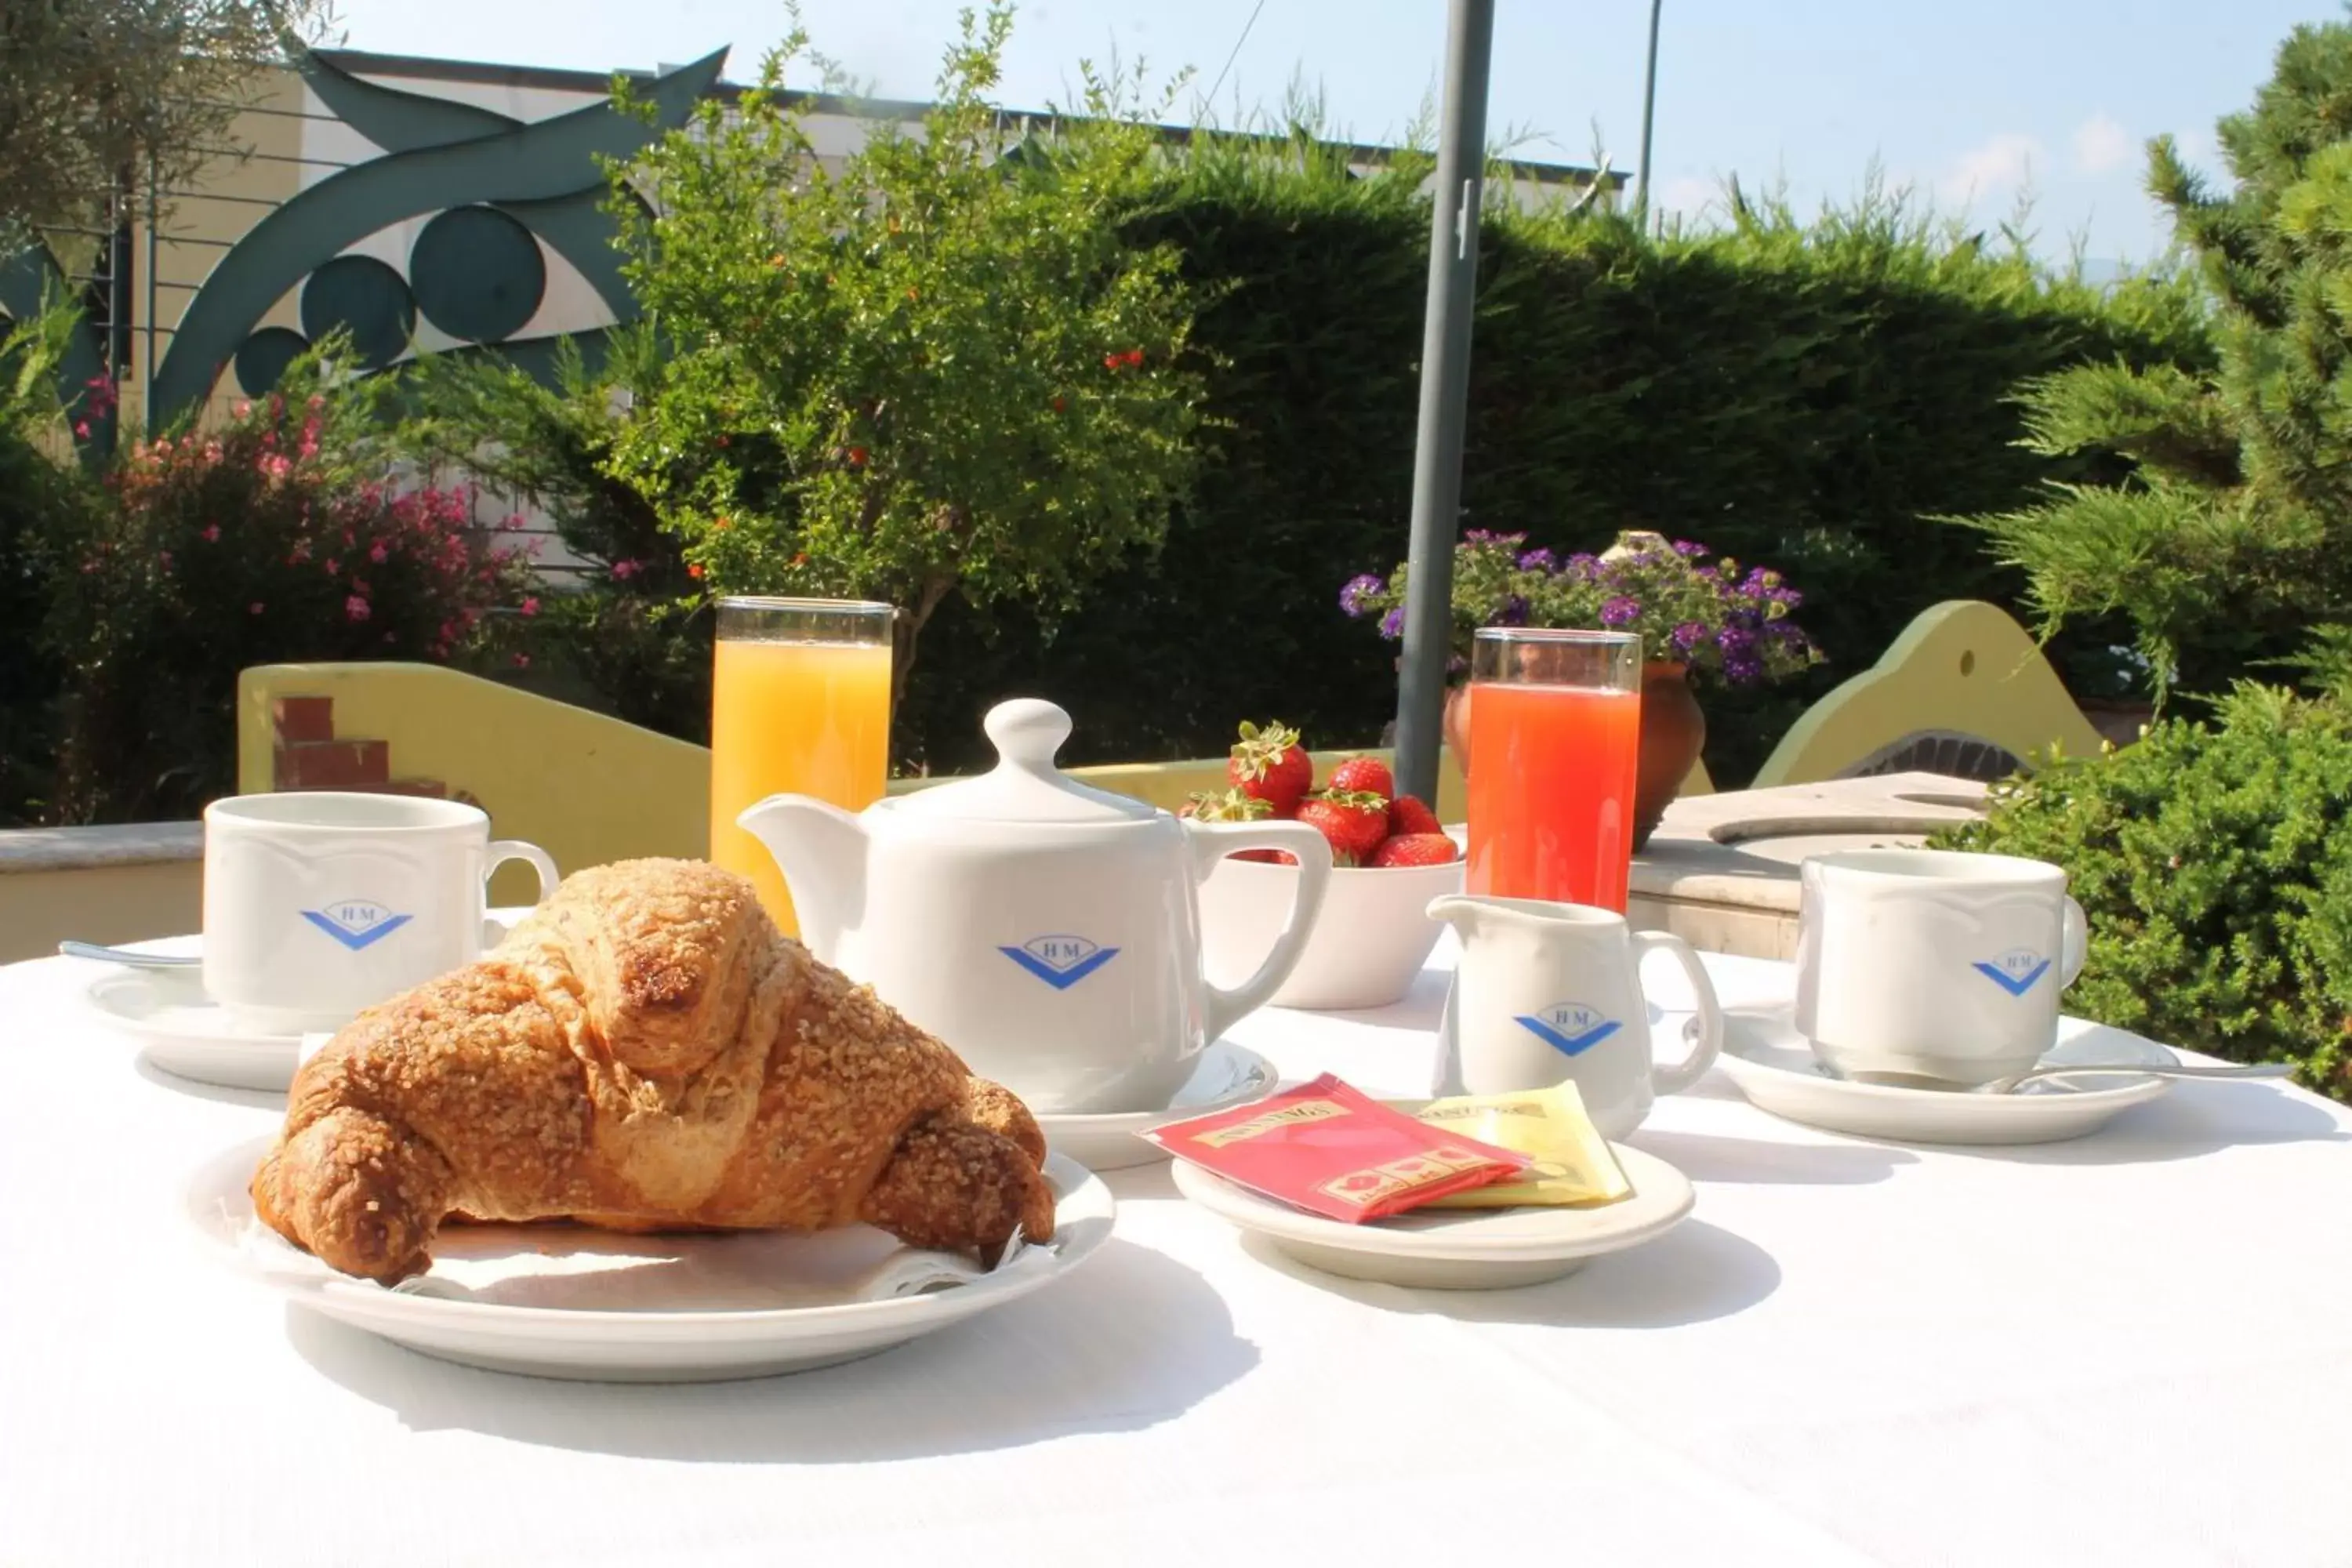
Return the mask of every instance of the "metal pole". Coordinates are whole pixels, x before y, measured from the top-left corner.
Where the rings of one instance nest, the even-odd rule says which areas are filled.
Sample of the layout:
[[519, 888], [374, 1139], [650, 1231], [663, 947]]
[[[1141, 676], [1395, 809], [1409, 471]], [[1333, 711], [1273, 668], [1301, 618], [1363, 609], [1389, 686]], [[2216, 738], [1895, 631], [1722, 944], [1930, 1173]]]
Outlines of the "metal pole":
[[1494, 9], [1493, 0], [1451, 0], [1447, 58], [1433, 211], [1414, 472], [1397, 733], [1398, 787], [1433, 803], [1436, 792], [1443, 706], [1453, 626], [1451, 601], [1453, 555], [1458, 527]]
[[1645, 71], [1644, 94], [1634, 210], [1636, 226], [1645, 228], [1651, 185], [1653, 132], [1660, 19], [1663, 0], [1652, 0]]

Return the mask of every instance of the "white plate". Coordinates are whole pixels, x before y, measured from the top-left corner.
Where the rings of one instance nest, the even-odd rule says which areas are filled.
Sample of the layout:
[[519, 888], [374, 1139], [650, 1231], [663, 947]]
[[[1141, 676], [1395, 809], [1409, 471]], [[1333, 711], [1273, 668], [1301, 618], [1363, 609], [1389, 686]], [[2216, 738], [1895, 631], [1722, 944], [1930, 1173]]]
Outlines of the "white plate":
[[81, 994], [84, 1005], [98, 1022], [136, 1041], [152, 1066], [178, 1077], [230, 1088], [284, 1092], [293, 1078], [300, 1050], [299, 1036], [258, 1033], [242, 1027], [203, 993], [199, 970], [144, 970], [105, 965]]
[[578, 1381], [687, 1383], [761, 1376], [832, 1365], [891, 1348], [1017, 1299], [1059, 1279], [1097, 1249], [1112, 1230], [1115, 1202], [1102, 1182], [1067, 1159], [1050, 1157], [1045, 1171], [1057, 1195], [1055, 1241], [1024, 1249], [994, 1272], [928, 1293], [806, 1304], [822, 1286], [866, 1279], [917, 1255], [865, 1226], [805, 1237], [775, 1234], [629, 1236], [563, 1226], [450, 1226], [437, 1238], [434, 1268], [394, 1290], [341, 1275], [284, 1242], [256, 1222], [247, 1185], [269, 1143], [261, 1138], [224, 1152], [197, 1171], [184, 1193], [185, 1214], [212, 1253], [306, 1308], [428, 1355], [491, 1370]]
[[1108, 1172], [1168, 1160], [1167, 1152], [1139, 1135], [1168, 1121], [1224, 1110], [1264, 1097], [1276, 1087], [1279, 1079], [1271, 1062], [1257, 1053], [1222, 1038], [1204, 1049], [1193, 1073], [1169, 1108], [1155, 1111], [1085, 1114], [1038, 1114], [1037, 1121], [1052, 1148], [1096, 1172]]
[[1497, 1210], [1423, 1210], [1356, 1226], [1325, 1218], [1257, 1194], [1185, 1161], [1173, 1162], [1174, 1183], [1188, 1198], [1310, 1267], [1346, 1277], [1409, 1287], [1462, 1289], [1503, 1288], [1538, 1283], [1572, 1272], [1594, 1257], [1635, 1247], [1665, 1233], [1690, 1213], [1696, 1200], [1690, 1184], [1676, 1168], [1637, 1149], [1612, 1143], [1633, 1194], [1615, 1204], [1589, 1208], [1531, 1206]]
[[[1993, 1095], [1847, 1081], [1829, 1075], [1794, 1026], [1789, 1006], [1727, 1010], [1720, 1067], [1753, 1105], [1784, 1119], [1833, 1131], [1896, 1142], [1991, 1145], [2056, 1142], [2095, 1132], [2119, 1112], [2165, 1094], [2169, 1079], [2098, 1078], [2032, 1083], [2015, 1094]], [[2112, 1026], [2065, 1016], [2060, 1021], [2057, 1045], [2041, 1059], [2049, 1064], [2178, 1065], [2179, 1058], [2159, 1044]]]

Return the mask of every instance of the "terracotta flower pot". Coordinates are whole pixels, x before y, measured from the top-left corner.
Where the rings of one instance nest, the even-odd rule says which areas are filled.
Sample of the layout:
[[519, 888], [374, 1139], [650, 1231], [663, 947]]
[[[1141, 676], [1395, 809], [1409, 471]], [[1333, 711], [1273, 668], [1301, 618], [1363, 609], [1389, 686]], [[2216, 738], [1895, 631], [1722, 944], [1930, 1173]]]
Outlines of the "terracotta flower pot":
[[[1653, 660], [1644, 665], [1635, 808], [1633, 849], [1642, 849], [1704, 750], [1706, 719], [1690, 683], [1685, 664]], [[1465, 684], [1449, 689], [1443, 716], [1444, 740], [1467, 778], [1470, 765], [1469, 728], [1470, 688]]]

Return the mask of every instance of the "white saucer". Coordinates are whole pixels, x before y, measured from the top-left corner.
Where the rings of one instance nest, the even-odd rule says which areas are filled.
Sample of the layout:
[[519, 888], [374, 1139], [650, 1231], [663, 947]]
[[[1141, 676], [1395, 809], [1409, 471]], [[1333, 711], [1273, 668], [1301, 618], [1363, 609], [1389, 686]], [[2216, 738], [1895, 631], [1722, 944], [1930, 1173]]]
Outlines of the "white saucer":
[[[94, 965], [102, 971], [84, 988], [82, 1005], [98, 1022], [137, 1041], [147, 1059], [155, 1067], [177, 1077], [229, 1088], [284, 1092], [291, 1082], [300, 1053], [301, 1037], [257, 1032], [240, 1026], [227, 1012], [206, 998], [197, 969], [157, 970]], [[176, 942], [140, 944], [153, 951], [193, 951], [194, 938]]]
[[1045, 1173], [1057, 1195], [1055, 1241], [1023, 1249], [985, 1275], [967, 1260], [907, 1249], [881, 1232], [859, 1226], [811, 1237], [774, 1234], [631, 1236], [565, 1226], [449, 1226], [437, 1240], [433, 1269], [392, 1289], [341, 1275], [278, 1237], [255, 1219], [247, 1184], [269, 1143], [261, 1138], [223, 1152], [196, 1172], [184, 1193], [184, 1212], [210, 1254], [305, 1308], [434, 1357], [497, 1371], [577, 1381], [686, 1383], [772, 1375], [847, 1362], [916, 1339], [1056, 1282], [1097, 1249], [1112, 1230], [1115, 1201], [1101, 1181], [1066, 1158], [1049, 1158]]
[[[2119, 1112], [2165, 1094], [2170, 1080], [2150, 1078], [2095, 1078], [2035, 1082], [2012, 1094], [1994, 1095], [1848, 1081], [1831, 1076], [1793, 1026], [1789, 1006], [1727, 1010], [1720, 1068], [1756, 1107], [1792, 1121], [1839, 1132], [1903, 1142], [1992, 1145], [2056, 1142], [2095, 1132]], [[2060, 1021], [2057, 1045], [2041, 1059], [2047, 1064], [2179, 1065], [2171, 1049], [2118, 1028], [2065, 1016]]]
[[1223, 1110], [1264, 1097], [1276, 1087], [1279, 1076], [1266, 1058], [1222, 1038], [1203, 1050], [1192, 1075], [1167, 1109], [1152, 1111], [1086, 1114], [1037, 1114], [1037, 1120], [1052, 1149], [1098, 1173], [1157, 1163], [1170, 1158], [1168, 1152], [1139, 1134], [1170, 1121]]
[[[150, 1064], [173, 1076], [222, 1087], [284, 1093], [306, 1053], [303, 1035], [260, 1032], [243, 1026], [204, 994], [200, 968], [138, 969], [93, 961], [77, 961], [98, 972], [80, 995], [84, 1007], [96, 1021], [137, 1041]], [[202, 936], [192, 934], [120, 944], [131, 951], [191, 956], [201, 953]], [[488, 911], [493, 929], [511, 928], [530, 910], [502, 907]]]
[[1612, 1143], [1633, 1194], [1617, 1203], [1591, 1208], [1530, 1206], [1495, 1210], [1422, 1210], [1356, 1226], [1328, 1219], [1259, 1195], [1183, 1160], [1173, 1163], [1174, 1184], [1185, 1196], [1301, 1262], [1335, 1275], [1402, 1286], [1452, 1289], [1496, 1289], [1539, 1283], [1573, 1272], [1591, 1258], [1637, 1246], [1665, 1233], [1690, 1213], [1696, 1198], [1686, 1177], [1667, 1163], [1637, 1149]]

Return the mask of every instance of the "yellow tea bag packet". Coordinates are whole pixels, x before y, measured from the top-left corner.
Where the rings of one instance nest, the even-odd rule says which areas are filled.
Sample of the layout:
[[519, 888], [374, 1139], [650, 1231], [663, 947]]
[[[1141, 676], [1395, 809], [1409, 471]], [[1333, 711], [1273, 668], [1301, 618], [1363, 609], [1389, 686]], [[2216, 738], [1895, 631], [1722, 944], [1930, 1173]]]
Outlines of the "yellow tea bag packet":
[[1417, 1120], [1462, 1136], [1529, 1156], [1533, 1162], [1522, 1175], [1433, 1200], [1421, 1206], [1434, 1208], [1495, 1208], [1524, 1205], [1589, 1206], [1616, 1202], [1633, 1192], [1612, 1151], [1591, 1121], [1573, 1081], [1549, 1089], [1498, 1095], [1457, 1097], [1433, 1101], [1414, 1111]]

